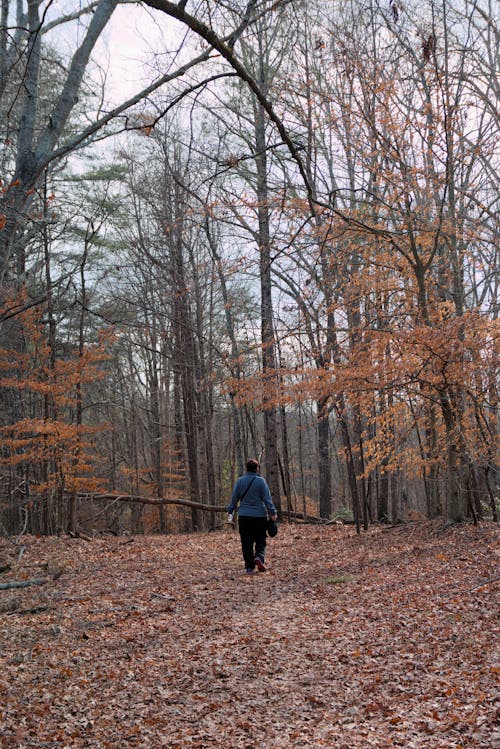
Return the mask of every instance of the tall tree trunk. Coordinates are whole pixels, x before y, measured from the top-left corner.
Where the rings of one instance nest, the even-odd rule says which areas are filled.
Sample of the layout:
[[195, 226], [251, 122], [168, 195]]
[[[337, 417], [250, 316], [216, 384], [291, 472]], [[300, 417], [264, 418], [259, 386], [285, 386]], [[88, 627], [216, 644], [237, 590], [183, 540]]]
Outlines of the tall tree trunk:
[[[164, 488], [162, 458], [162, 415], [160, 403], [160, 378], [159, 374], [160, 360], [158, 349], [158, 322], [154, 310], [150, 324], [150, 340], [151, 344], [149, 374], [150, 401], [149, 418], [150, 427], [151, 449], [153, 461], [153, 468], [157, 497], [164, 497]], [[167, 530], [167, 519], [165, 506], [161, 505], [159, 509], [159, 520], [160, 532], [164, 534]]]
[[288, 431], [287, 414], [285, 406], [281, 403], [280, 408], [280, 417], [282, 444], [282, 451], [283, 459], [280, 463], [282, 478], [283, 491], [285, 495], [286, 499], [287, 516], [289, 521], [291, 520], [291, 513], [294, 512], [292, 489], [292, 474], [290, 462], [290, 452]]
[[281, 504], [279, 480], [276, 405], [277, 387], [272, 295], [270, 224], [270, 212], [269, 203], [264, 110], [256, 103], [255, 110], [255, 137], [257, 176], [258, 226], [258, 244], [260, 261], [261, 310], [262, 367], [263, 371], [263, 411], [266, 477], [276, 509], [281, 513]]
[[[191, 268], [191, 275], [194, 293], [195, 326], [196, 340], [194, 345], [196, 390], [198, 395], [198, 431], [201, 444], [200, 461], [204, 468], [203, 486], [210, 504], [215, 505], [217, 498], [212, 431], [212, 420], [211, 393], [212, 383], [210, 361], [207, 361], [207, 355], [205, 341], [206, 334], [203, 322], [205, 317], [199, 273], [191, 244], [189, 244], [188, 249]], [[208, 320], [213, 320], [212, 292], [210, 298], [208, 313]], [[215, 513], [210, 513], [210, 528], [215, 529]], [[212, 340], [210, 323], [208, 338], [208, 350], [211, 350]]]
[[[234, 320], [232, 312], [223, 264], [216, 242], [210, 229], [209, 216], [205, 213], [204, 228], [220, 286], [225, 315], [226, 329], [231, 345], [230, 363], [231, 375], [237, 381], [241, 379], [241, 370], [239, 360], [240, 352], [235, 330]], [[236, 394], [232, 387], [229, 394], [233, 433], [238, 475], [243, 475], [245, 463], [245, 449], [242, 430], [242, 418], [241, 413], [236, 404]]]
[[[90, 241], [93, 234], [93, 225], [88, 227], [85, 239], [84, 250], [80, 264], [81, 299], [78, 336], [78, 354], [81, 362], [83, 358], [85, 343], [85, 319], [88, 302], [87, 298], [85, 270]], [[75, 533], [77, 529], [77, 511], [78, 503], [76, 481], [75, 486], [68, 499], [68, 528], [69, 532]], [[80, 432], [83, 422], [83, 401], [82, 382], [78, 380], [75, 387], [76, 391], [75, 397], [76, 401], [76, 422], [78, 429], [78, 439], [80, 439]], [[80, 445], [76, 444], [74, 449], [73, 464], [73, 477], [75, 480], [79, 462], [80, 450]]]
[[[57, 409], [53, 393], [56, 366], [56, 321], [54, 313], [53, 290], [51, 271], [50, 242], [47, 217], [47, 175], [45, 175], [44, 186], [44, 220], [43, 237], [46, 293], [46, 307], [48, 323], [48, 347], [49, 353], [48, 368], [48, 375], [49, 387], [44, 396], [44, 421], [51, 421], [57, 419]], [[55, 456], [49, 457], [50, 449], [45, 450], [46, 455], [43, 465], [44, 478], [47, 486], [46, 491], [43, 529], [44, 535], [51, 535], [57, 527], [61, 508], [57, 507], [55, 501], [56, 494], [52, 486], [57, 470], [56, 460]], [[47, 436], [42, 437], [47, 442]]]
[[336, 410], [339, 422], [347, 469], [348, 481], [351, 497], [353, 514], [357, 533], [359, 534], [361, 530], [361, 507], [353, 451], [347, 418], [347, 408], [343, 396], [339, 396], [336, 400]]
[[[183, 251], [183, 227], [184, 205], [182, 191], [176, 184], [175, 193], [175, 218], [173, 235], [170, 244], [170, 257], [172, 266], [173, 296], [173, 323], [175, 331], [175, 359], [179, 367], [184, 419], [184, 433], [189, 475], [190, 497], [193, 502], [200, 503], [201, 499], [199, 467], [198, 396], [195, 375], [196, 360], [192, 313], [188, 298], [189, 290], [186, 279]], [[193, 506], [191, 510], [192, 529], [197, 530], [201, 528], [202, 517], [199, 510]]]
[[[316, 363], [319, 368], [326, 366], [331, 362], [336, 326], [333, 310], [332, 258], [330, 244], [325, 240], [329, 230], [325, 231], [324, 222], [320, 214], [316, 213], [314, 220], [318, 232], [321, 273], [321, 289], [324, 295], [324, 303], [326, 314], [326, 340], [324, 352], [317, 352]], [[319, 493], [319, 513], [321, 518], [330, 518], [332, 513], [332, 487], [330, 442], [329, 397], [319, 398], [316, 404], [317, 412], [318, 471]], [[312, 77], [310, 67], [310, 50], [306, 34], [304, 54], [305, 66], [306, 120], [307, 142], [305, 153], [305, 168], [315, 199], [316, 195], [314, 174], [315, 168], [315, 129], [313, 113], [314, 107], [314, 96], [311, 84]]]
[[330, 437], [329, 398], [323, 398], [317, 401], [317, 413], [318, 457], [319, 479], [319, 513], [321, 518], [330, 519], [332, 511], [331, 463], [330, 446]]
[[302, 502], [302, 509], [304, 520], [307, 520], [307, 504], [306, 485], [304, 468], [305, 466], [305, 459], [303, 441], [304, 424], [303, 421], [303, 410], [302, 405], [300, 402], [298, 405], [298, 465], [300, 480], [300, 487]]

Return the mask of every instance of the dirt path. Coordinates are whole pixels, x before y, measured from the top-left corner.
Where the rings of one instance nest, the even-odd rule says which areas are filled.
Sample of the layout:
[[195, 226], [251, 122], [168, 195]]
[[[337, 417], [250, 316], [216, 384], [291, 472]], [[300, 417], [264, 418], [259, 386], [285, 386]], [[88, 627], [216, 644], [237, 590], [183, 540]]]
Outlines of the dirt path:
[[282, 749], [323, 746], [338, 749], [377, 747], [492, 749], [500, 745], [500, 731], [494, 724], [500, 701], [498, 694], [498, 562], [495, 526], [463, 526], [444, 531], [436, 522], [398, 529], [376, 529], [358, 539], [351, 528], [281, 527], [279, 537], [269, 543], [270, 571], [253, 577], [242, 574], [238, 536], [225, 532], [185, 537], [79, 540], [30, 538], [19, 566], [8, 542], [0, 544], [0, 563], [10, 560], [12, 567], [0, 580], [48, 577], [45, 586], [1, 591], [0, 660], [0, 747], [159, 748]]

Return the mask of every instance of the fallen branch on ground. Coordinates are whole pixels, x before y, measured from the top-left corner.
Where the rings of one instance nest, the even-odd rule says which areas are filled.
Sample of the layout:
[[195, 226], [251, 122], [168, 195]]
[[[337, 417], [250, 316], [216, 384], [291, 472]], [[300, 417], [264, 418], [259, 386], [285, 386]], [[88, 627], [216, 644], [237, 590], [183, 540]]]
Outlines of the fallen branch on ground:
[[468, 589], [459, 592], [460, 595], [466, 593], [476, 590], [492, 583], [500, 581], [500, 577], [494, 577], [483, 582]]
[[[176, 505], [183, 506], [209, 512], [222, 513], [226, 513], [227, 509], [226, 505], [216, 505], [179, 498], [151, 497], [140, 495], [117, 494], [113, 493], [79, 492], [75, 495], [80, 499], [85, 500], [110, 500], [114, 503], [119, 501], [137, 503], [155, 506], [172, 505]], [[288, 514], [293, 520], [303, 520], [307, 523], [322, 524], [328, 522], [324, 519], [308, 515], [304, 517], [303, 513], [282, 511], [282, 519], [285, 520]]]
[[139, 495], [131, 495], [107, 493], [86, 493], [82, 492], [77, 494], [77, 498], [92, 500], [107, 500], [126, 501], [156, 506], [167, 505], [179, 505], [212, 512], [226, 512], [226, 506], [212, 505], [203, 503], [199, 503], [189, 500], [178, 498], [166, 498], [164, 497], [156, 498]]
[[19, 581], [13, 581], [6, 583], [0, 583], [0, 590], [3, 590], [15, 588], [20, 588], [27, 587], [33, 585], [43, 585], [49, 580], [45, 579], [31, 579], [33, 580]]

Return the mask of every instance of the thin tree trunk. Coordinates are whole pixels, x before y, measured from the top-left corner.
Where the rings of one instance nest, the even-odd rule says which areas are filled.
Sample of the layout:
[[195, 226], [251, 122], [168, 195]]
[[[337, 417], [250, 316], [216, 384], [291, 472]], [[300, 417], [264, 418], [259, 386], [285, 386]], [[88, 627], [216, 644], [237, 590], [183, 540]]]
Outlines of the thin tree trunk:
[[[220, 286], [226, 323], [226, 329], [231, 345], [230, 366], [231, 374], [237, 381], [241, 379], [241, 370], [239, 362], [240, 353], [239, 346], [236, 336], [234, 322], [223, 265], [217, 246], [210, 230], [209, 215], [205, 214], [204, 228]], [[245, 463], [245, 448], [242, 434], [241, 417], [240, 411], [236, 405], [236, 394], [232, 387], [229, 394], [232, 423], [238, 475], [243, 475]]]
[[[158, 342], [158, 322], [155, 312], [153, 311], [150, 327], [151, 345], [149, 374], [150, 396], [150, 432], [152, 444], [152, 451], [156, 489], [156, 493], [158, 497], [162, 497], [164, 493], [164, 489], [162, 459], [162, 418], [160, 404], [160, 390]], [[166, 510], [164, 506], [159, 506], [159, 518], [160, 532], [163, 534], [167, 532], [167, 521]]]
[[[84, 251], [80, 265], [81, 302], [78, 337], [78, 350], [80, 361], [83, 359], [85, 340], [85, 319], [87, 307], [87, 297], [86, 286], [85, 271], [90, 239], [89, 232], [87, 229], [87, 235], [85, 239]], [[68, 531], [75, 534], [77, 527], [77, 506], [78, 502], [76, 484], [69, 499], [68, 518]], [[83, 402], [82, 385], [80, 379], [76, 384], [76, 422], [79, 433], [82, 426], [83, 420]], [[74, 480], [76, 477], [76, 472], [78, 467], [80, 446], [76, 443], [73, 461], [73, 466]], [[77, 437], [80, 439], [80, 432]]]
[[[261, 308], [263, 390], [263, 410], [266, 477], [274, 503], [279, 513], [281, 512], [281, 503], [279, 483], [277, 439], [276, 396], [277, 385], [276, 378], [276, 360], [274, 334], [272, 294], [270, 232], [270, 213], [269, 204], [264, 111], [259, 105], [255, 106], [255, 137], [257, 176], [258, 223], [258, 243], [260, 260]], [[263, 71], [260, 77], [265, 77]]]
[[348, 480], [350, 490], [354, 519], [357, 533], [359, 534], [361, 530], [361, 511], [354, 459], [347, 420], [346, 406], [341, 395], [337, 400], [336, 409], [340, 425], [343, 445], [346, 461]]
[[331, 468], [330, 445], [330, 428], [328, 398], [323, 398], [317, 402], [318, 425], [317, 423], [318, 447], [319, 489], [319, 514], [321, 518], [329, 519], [332, 513], [331, 490]]
[[[184, 419], [184, 434], [189, 474], [190, 494], [192, 502], [196, 504], [200, 502], [200, 479], [199, 475], [197, 394], [194, 374], [195, 366], [195, 348], [192, 325], [192, 315], [188, 299], [188, 287], [186, 283], [183, 253], [183, 242], [182, 238], [184, 205], [181, 190], [175, 189], [175, 208], [176, 212], [175, 233], [170, 246], [174, 292], [173, 306], [174, 310], [173, 322], [175, 330], [176, 351], [174, 357], [179, 367]], [[202, 517], [194, 505], [191, 512], [192, 529], [200, 530]]]
[[[57, 409], [52, 390], [55, 385], [56, 353], [56, 321], [54, 313], [53, 296], [53, 288], [51, 274], [50, 242], [47, 217], [47, 175], [45, 174], [43, 195], [44, 199], [44, 220], [43, 237], [46, 295], [46, 305], [48, 324], [48, 347], [49, 351], [48, 370], [49, 388], [44, 397], [44, 418], [47, 422], [57, 419]], [[55, 495], [52, 486], [57, 469], [54, 457], [49, 458], [48, 444], [45, 451], [46, 456], [43, 463], [43, 472], [46, 485], [46, 495], [44, 509], [43, 534], [50, 535], [54, 530], [54, 522], [57, 529], [58, 517], [61, 508], [57, 508], [54, 501]], [[44, 441], [48, 443], [48, 438], [43, 436]]]

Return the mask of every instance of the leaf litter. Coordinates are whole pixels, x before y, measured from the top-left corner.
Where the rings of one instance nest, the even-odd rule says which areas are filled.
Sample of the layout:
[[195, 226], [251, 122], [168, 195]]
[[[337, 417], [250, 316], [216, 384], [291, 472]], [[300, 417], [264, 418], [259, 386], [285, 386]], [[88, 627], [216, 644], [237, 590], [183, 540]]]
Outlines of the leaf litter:
[[461, 525], [444, 530], [437, 521], [393, 528], [374, 528], [358, 538], [351, 527], [282, 525], [278, 537], [268, 542], [269, 571], [252, 577], [242, 574], [238, 534], [229, 531], [185, 536], [80, 539], [27, 537], [23, 557], [16, 561], [16, 548], [6, 540], [0, 541], [0, 561], [7, 569], [1, 580], [27, 580], [45, 570], [46, 585], [0, 591], [0, 748], [38, 747], [113, 749], [136, 747], [143, 749], [282, 749], [316, 747], [355, 749], [402, 747], [409, 749], [491, 749], [500, 745], [498, 676], [500, 672], [498, 641], [498, 533], [495, 524]]

